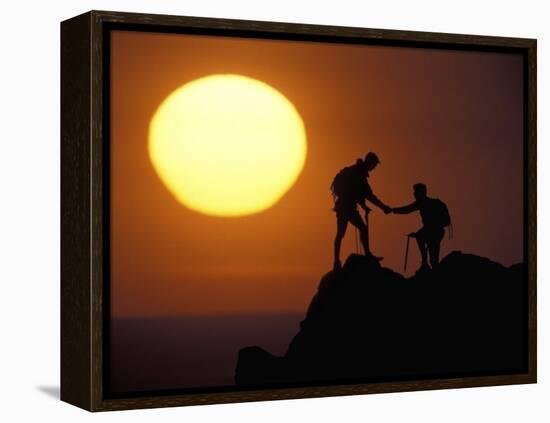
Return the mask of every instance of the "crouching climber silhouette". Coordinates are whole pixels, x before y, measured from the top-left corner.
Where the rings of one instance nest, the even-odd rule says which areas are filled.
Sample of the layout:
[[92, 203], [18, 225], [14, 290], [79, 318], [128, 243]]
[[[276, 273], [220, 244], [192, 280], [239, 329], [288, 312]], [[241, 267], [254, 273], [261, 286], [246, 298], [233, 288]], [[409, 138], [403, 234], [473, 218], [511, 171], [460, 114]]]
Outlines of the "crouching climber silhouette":
[[440, 245], [445, 233], [445, 228], [448, 227], [452, 232], [451, 220], [449, 212], [445, 203], [439, 199], [428, 197], [426, 184], [418, 183], [413, 186], [413, 190], [415, 201], [408, 205], [400, 207], [392, 208], [392, 212], [396, 214], [408, 214], [419, 210], [422, 220], [423, 226], [417, 231], [408, 235], [416, 239], [422, 259], [422, 263], [419, 271], [422, 271], [436, 268], [439, 264]]

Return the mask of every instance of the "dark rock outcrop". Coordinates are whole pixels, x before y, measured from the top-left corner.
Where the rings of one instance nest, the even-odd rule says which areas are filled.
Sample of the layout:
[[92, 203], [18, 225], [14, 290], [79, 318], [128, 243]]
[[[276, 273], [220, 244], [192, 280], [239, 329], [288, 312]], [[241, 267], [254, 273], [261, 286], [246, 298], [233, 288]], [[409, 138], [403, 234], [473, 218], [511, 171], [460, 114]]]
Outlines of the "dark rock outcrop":
[[299, 331], [290, 344], [285, 357], [276, 357], [258, 347], [242, 348], [239, 354], [235, 380], [238, 385], [293, 384], [312, 383], [324, 381], [376, 381], [411, 378], [449, 377], [523, 371], [526, 365], [526, 308], [524, 268], [520, 263], [508, 268], [482, 257], [454, 252], [444, 259], [437, 270], [420, 274], [408, 279], [363, 256], [353, 255], [348, 258], [341, 272], [328, 272], [322, 279]]

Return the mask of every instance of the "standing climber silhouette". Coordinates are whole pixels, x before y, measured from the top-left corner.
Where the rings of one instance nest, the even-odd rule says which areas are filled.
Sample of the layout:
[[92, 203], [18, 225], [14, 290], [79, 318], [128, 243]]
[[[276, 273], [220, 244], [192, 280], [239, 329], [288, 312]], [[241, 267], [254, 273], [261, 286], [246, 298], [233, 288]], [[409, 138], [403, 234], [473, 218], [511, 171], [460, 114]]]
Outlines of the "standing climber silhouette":
[[[368, 213], [371, 211], [364, 201], [367, 200], [381, 209], [387, 214], [391, 212], [391, 208], [386, 205], [375, 196], [368, 182], [369, 173], [375, 169], [380, 162], [376, 154], [370, 151], [366, 156], [364, 160], [358, 159], [354, 165], [343, 168], [335, 177], [331, 186], [332, 193], [335, 200], [334, 211], [336, 212], [337, 226], [336, 236], [334, 242], [334, 269], [338, 271], [341, 267], [340, 256], [341, 244], [346, 232], [348, 222], [358, 229], [365, 256], [369, 256], [377, 260], [381, 260], [381, 257], [375, 257], [371, 252], [369, 242]], [[365, 219], [364, 221], [357, 209], [358, 204], [365, 212]]]
[[[445, 231], [445, 227], [452, 227], [450, 215], [447, 207], [445, 203], [438, 199], [428, 197], [426, 184], [418, 183], [413, 186], [414, 202], [405, 206], [394, 208], [391, 211], [396, 214], [408, 214], [419, 210], [422, 219], [423, 227], [416, 232], [407, 235], [416, 239], [422, 259], [422, 263], [418, 272], [427, 270], [436, 268], [439, 264], [440, 244], [443, 238]], [[430, 262], [428, 265], [428, 254]]]

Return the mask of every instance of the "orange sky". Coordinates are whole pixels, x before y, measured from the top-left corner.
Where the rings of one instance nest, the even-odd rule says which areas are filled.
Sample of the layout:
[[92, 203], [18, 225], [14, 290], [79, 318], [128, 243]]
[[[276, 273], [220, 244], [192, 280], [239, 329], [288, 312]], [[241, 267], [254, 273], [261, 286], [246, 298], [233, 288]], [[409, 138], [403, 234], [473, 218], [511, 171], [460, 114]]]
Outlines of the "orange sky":
[[[111, 51], [111, 304], [113, 317], [192, 314], [304, 311], [317, 287], [320, 277], [331, 268], [335, 220], [329, 186], [336, 172], [371, 150], [377, 152], [383, 163], [372, 173], [371, 184], [378, 196], [391, 206], [404, 205], [412, 200], [412, 183], [425, 182], [432, 196], [442, 198], [450, 207], [454, 228], [454, 238], [443, 243], [443, 255], [455, 249], [486, 256], [508, 265], [522, 260], [523, 222], [522, 60], [521, 55], [370, 46], [363, 46], [113, 31]], [[305, 168], [294, 187], [271, 209], [249, 217], [229, 218], [208, 217], [184, 208], [168, 191], [154, 171], [147, 152], [147, 127], [156, 108], [171, 91], [196, 78], [216, 73], [235, 73], [261, 80], [284, 94], [296, 107], [306, 126], [308, 150]], [[374, 252], [385, 257], [383, 264], [401, 272], [405, 239], [404, 234], [419, 227], [419, 216], [386, 216], [376, 209], [371, 215], [371, 244]], [[343, 248], [343, 258], [354, 248], [354, 232], [349, 228]], [[415, 265], [419, 255], [413, 250], [409, 261]]]

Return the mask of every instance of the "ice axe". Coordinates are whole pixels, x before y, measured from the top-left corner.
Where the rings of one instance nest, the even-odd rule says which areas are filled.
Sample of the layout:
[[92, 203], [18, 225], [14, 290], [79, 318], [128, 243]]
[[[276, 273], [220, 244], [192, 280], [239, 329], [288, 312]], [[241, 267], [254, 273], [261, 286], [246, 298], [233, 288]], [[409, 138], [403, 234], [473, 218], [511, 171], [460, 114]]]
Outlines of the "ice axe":
[[408, 258], [409, 246], [411, 235], [412, 234], [406, 234], [408, 235], [404, 235], [407, 237], [405, 254], [404, 261], [404, 273], [406, 273]]
[[360, 238], [359, 235], [358, 230], [355, 226], [355, 247], [357, 255], [362, 253], [361, 246]]

